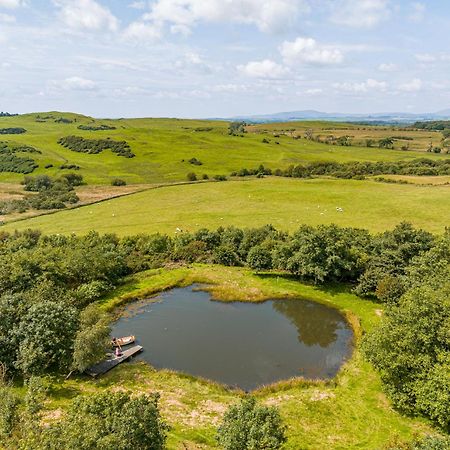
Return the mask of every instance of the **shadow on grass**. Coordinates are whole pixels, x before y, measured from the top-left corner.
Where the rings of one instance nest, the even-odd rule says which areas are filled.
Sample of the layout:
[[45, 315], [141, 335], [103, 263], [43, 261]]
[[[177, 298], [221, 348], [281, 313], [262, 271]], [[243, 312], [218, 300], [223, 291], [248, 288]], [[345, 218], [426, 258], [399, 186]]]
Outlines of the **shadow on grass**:
[[342, 294], [353, 294], [352, 290], [353, 286], [348, 283], [338, 283], [338, 282], [322, 284], [315, 284], [304, 280], [293, 274], [284, 273], [278, 272], [263, 272], [259, 273], [255, 272], [254, 275], [262, 280], [272, 281], [276, 283], [277, 280], [281, 280], [289, 282], [296, 282], [301, 284], [321, 291], [327, 294], [332, 296]]

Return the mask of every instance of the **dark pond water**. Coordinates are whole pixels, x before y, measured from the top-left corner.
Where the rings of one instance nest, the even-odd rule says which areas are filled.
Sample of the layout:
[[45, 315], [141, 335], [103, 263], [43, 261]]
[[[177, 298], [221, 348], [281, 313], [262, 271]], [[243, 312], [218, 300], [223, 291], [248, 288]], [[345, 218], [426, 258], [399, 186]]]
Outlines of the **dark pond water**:
[[147, 301], [129, 305], [113, 327], [113, 336], [135, 335], [144, 349], [139, 358], [149, 362], [154, 368], [168, 368], [203, 377], [246, 390], [251, 390], [259, 386], [295, 376], [302, 376], [306, 378], [331, 378], [336, 374], [342, 364], [351, 354], [353, 333], [345, 318], [336, 310], [314, 302], [294, 299], [270, 300], [260, 304], [239, 302], [227, 303], [212, 301], [209, 293], [196, 290], [192, 287], [173, 289]]

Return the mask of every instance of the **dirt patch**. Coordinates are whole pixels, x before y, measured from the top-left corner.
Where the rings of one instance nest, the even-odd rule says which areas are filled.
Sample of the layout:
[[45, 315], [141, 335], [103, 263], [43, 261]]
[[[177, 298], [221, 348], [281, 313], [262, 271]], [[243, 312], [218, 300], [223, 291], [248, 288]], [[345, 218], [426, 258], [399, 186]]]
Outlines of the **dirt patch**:
[[264, 402], [264, 404], [268, 406], [277, 406], [294, 398], [294, 397], [290, 395], [285, 394], [283, 395], [276, 396], [268, 398]]
[[332, 392], [328, 391], [322, 391], [316, 390], [311, 393], [310, 401], [321, 401], [336, 397], [334, 396], [336, 395]]

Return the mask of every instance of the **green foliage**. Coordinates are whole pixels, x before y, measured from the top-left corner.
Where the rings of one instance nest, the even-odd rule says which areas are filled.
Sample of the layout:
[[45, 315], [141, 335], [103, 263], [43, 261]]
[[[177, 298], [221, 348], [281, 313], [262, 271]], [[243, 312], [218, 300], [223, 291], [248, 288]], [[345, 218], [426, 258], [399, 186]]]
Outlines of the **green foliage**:
[[450, 121], [426, 121], [424, 122], [417, 122], [412, 125], [412, 128], [418, 129], [429, 130], [437, 130], [439, 131], [443, 130], [450, 129]]
[[15, 330], [14, 336], [18, 343], [17, 359], [15, 363], [16, 368], [25, 374], [41, 374], [49, 370], [65, 370], [70, 366], [75, 336], [78, 325], [78, 313], [76, 309], [67, 305], [50, 301], [44, 301], [31, 306]]
[[81, 130], [88, 131], [103, 131], [114, 130], [117, 128], [116, 127], [103, 124], [97, 126], [93, 125], [79, 125], [77, 128]]
[[111, 329], [109, 325], [109, 319], [107, 315], [103, 313], [94, 305], [90, 305], [81, 312], [80, 317], [79, 331], [77, 332], [74, 343], [73, 359], [72, 368], [82, 373], [89, 367], [95, 364], [104, 358], [105, 353], [110, 346], [110, 335]]
[[117, 141], [110, 139], [101, 139], [97, 140], [93, 139], [88, 139], [78, 136], [68, 136], [59, 139], [57, 143], [73, 151], [78, 152], [92, 154], [98, 154], [106, 150], [110, 150], [119, 156], [122, 156], [127, 158], [131, 158], [135, 156], [135, 154], [131, 152], [129, 144], [125, 141]]
[[364, 176], [389, 175], [387, 174], [400, 175], [410, 175], [427, 176], [450, 175], [450, 159], [438, 160], [433, 160], [422, 158], [416, 160], [388, 162], [350, 162], [346, 163], [330, 162], [315, 162], [303, 165], [290, 166], [285, 170], [277, 169], [272, 172], [269, 168], [262, 172], [260, 169], [242, 169], [237, 172], [233, 172], [231, 176], [247, 176], [262, 173], [269, 175], [273, 174], [279, 176], [297, 178], [307, 178], [321, 176], [332, 176], [337, 178], [352, 179], [359, 179]]
[[56, 179], [53, 179], [46, 175], [39, 175], [35, 177], [27, 176], [23, 182], [25, 191], [38, 192], [37, 195], [28, 196], [19, 200], [16, 199], [8, 201], [0, 202], [0, 213], [7, 214], [14, 212], [24, 212], [31, 208], [39, 210], [62, 209], [66, 208], [66, 204], [73, 204], [78, 203], [79, 199], [72, 187], [81, 185], [83, 181], [83, 176], [73, 173], [67, 173]]
[[11, 436], [18, 418], [18, 411], [19, 399], [17, 395], [7, 386], [3, 384], [3, 380], [0, 380], [0, 443]]
[[423, 286], [411, 289], [400, 300], [397, 306], [392, 306], [387, 309], [383, 323], [365, 338], [364, 345], [365, 352], [368, 358], [380, 372], [387, 391], [398, 408], [411, 412], [419, 412], [428, 416], [445, 429], [450, 429], [450, 318], [450, 285], [447, 280], [446, 286], [437, 290], [426, 286], [426, 280], [423, 280]]
[[196, 158], [194, 157], [190, 159], [189, 158], [188, 162], [193, 165], [196, 165], [199, 166], [204, 164], [199, 160]]
[[228, 128], [229, 135], [236, 136], [241, 136], [246, 132], [245, 128], [247, 123], [243, 122], [231, 122], [229, 125], [229, 130]]
[[240, 265], [240, 260], [238, 255], [232, 247], [225, 245], [221, 245], [215, 249], [214, 254], [214, 261], [219, 264], [227, 266], [236, 266]]
[[446, 450], [450, 449], [450, 437], [432, 436], [427, 436], [420, 439], [415, 439], [411, 442], [401, 442], [396, 439], [394, 443], [388, 444], [385, 448], [385, 450]]
[[193, 172], [191, 172], [187, 174], [187, 180], [190, 181], [197, 181], [197, 177], [195, 173]]
[[231, 406], [225, 414], [223, 421], [218, 429], [217, 440], [220, 446], [227, 450], [273, 450], [280, 449], [287, 440], [285, 434], [286, 428], [283, 424], [278, 410], [274, 407], [267, 407], [258, 404], [254, 398], [250, 397], [242, 400], [239, 404]]
[[128, 393], [122, 392], [118, 393], [105, 393], [76, 398], [63, 420], [42, 429], [35, 450], [55, 448], [70, 450], [95, 450], [104, 449], [127, 450], [132, 449], [161, 450], [165, 448], [166, 434], [168, 427], [162, 419], [158, 409], [158, 395], [146, 395], [132, 396]]
[[247, 263], [249, 267], [255, 270], [267, 270], [272, 268], [272, 256], [270, 251], [262, 246], [261, 245], [252, 247], [248, 254], [247, 259]]
[[0, 153], [0, 172], [4, 172], [19, 173], [27, 174], [32, 172], [39, 166], [33, 159], [25, 157], [19, 157], [14, 154], [10, 153], [8, 154]]
[[10, 128], [1, 128], [0, 130], [0, 134], [22, 134], [26, 132], [27, 130], [23, 128], [19, 127], [12, 127]]
[[125, 186], [127, 184], [125, 180], [118, 178], [116, 178], [112, 180], [111, 183], [112, 186]]

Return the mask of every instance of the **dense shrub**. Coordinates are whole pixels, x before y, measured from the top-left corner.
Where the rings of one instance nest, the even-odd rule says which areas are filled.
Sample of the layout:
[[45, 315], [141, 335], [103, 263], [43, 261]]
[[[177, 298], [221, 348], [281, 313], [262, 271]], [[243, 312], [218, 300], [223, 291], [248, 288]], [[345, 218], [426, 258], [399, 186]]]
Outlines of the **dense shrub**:
[[25, 157], [19, 157], [12, 153], [0, 153], [0, 172], [7, 172], [27, 174], [32, 172], [39, 166], [33, 159]]
[[127, 184], [125, 180], [117, 178], [116, 178], [112, 180], [111, 183], [112, 186], [125, 186]]
[[27, 130], [23, 128], [19, 127], [14, 127], [12, 128], [1, 128], [0, 130], [0, 134], [22, 134], [26, 132]]
[[77, 128], [81, 130], [90, 131], [100, 131], [115, 130], [116, 128], [117, 127], [101, 124], [103, 125], [94, 126], [96, 125], [79, 125]]
[[110, 150], [119, 156], [130, 158], [134, 157], [136, 155], [131, 152], [129, 144], [125, 141], [115, 141], [109, 138], [96, 140], [94, 139], [88, 139], [78, 136], [68, 136], [59, 139], [57, 143], [73, 151], [91, 154], [97, 154], [102, 152], [105, 150]]
[[190, 181], [197, 181], [197, 177], [195, 173], [193, 172], [191, 172], [187, 174], [187, 180]]
[[196, 158], [194, 157], [190, 159], [189, 158], [188, 162], [193, 165], [197, 165], [199, 166], [204, 164], [199, 160]]
[[231, 406], [225, 414], [223, 421], [218, 429], [217, 440], [220, 446], [226, 450], [241, 450], [260, 449], [273, 450], [280, 449], [287, 440], [285, 435], [286, 427], [282, 424], [282, 420], [278, 411], [275, 407], [269, 407], [258, 404], [255, 399], [251, 398], [243, 399], [239, 404]]
[[73, 188], [82, 184], [83, 180], [81, 175], [72, 173], [62, 174], [60, 178], [53, 179], [46, 175], [39, 175], [35, 177], [27, 176], [23, 182], [25, 191], [37, 192], [37, 195], [29, 195], [19, 200], [16, 199], [2, 202], [0, 202], [0, 213], [5, 214], [9, 214], [15, 212], [24, 212], [31, 208], [39, 210], [61, 209], [65, 208], [68, 204], [74, 204], [80, 201]]
[[[422, 176], [445, 175], [450, 175], [450, 159], [434, 160], [422, 158], [408, 161], [372, 162], [350, 162], [346, 163], [330, 162], [315, 162], [303, 165], [291, 166], [284, 170], [280, 169], [273, 171], [274, 175], [278, 176], [298, 178], [308, 178], [316, 176], [332, 176], [337, 178], [352, 179], [360, 179], [365, 176], [388, 175], [388, 174], [399, 175], [417, 175]], [[257, 169], [248, 169], [244, 168], [239, 171], [231, 173], [231, 176], [243, 176], [256, 175], [259, 173], [269, 175], [273, 172], [269, 169], [259, 170], [265, 166], [261, 166]]]
[[231, 122], [229, 125], [229, 135], [235, 136], [239, 136], [242, 135], [246, 132], [245, 128], [246, 124], [245, 122]]

